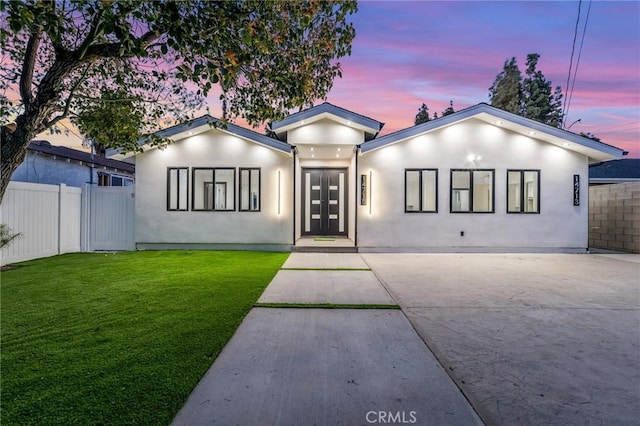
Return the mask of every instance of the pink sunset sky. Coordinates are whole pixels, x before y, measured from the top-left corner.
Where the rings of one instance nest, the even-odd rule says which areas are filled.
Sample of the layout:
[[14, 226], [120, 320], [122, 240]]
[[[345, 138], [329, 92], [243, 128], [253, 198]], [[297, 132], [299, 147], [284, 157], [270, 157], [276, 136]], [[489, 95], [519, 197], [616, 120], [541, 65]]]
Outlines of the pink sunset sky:
[[[496, 2], [478, 1], [464, 2], [454, 1], [376, 2], [364, 1], [359, 3], [359, 11], [352, 18], [357, 33], [351, 56], [342, 59], [343, 77], [336, 80], [326, 101], [386, 123], [381, 135], [411, 126], [418, 108], [424, 101], [432, 112], [442, 113], [452, 99], [456, 111], [481, 102], [489, 102], [488, 90], [507, 59], [515, 56], [523, 75], [527, 53], [541, 54], [538, 67], [555, 86], [560, 85], [565, 93], [579, 3], [563, 1]], [[569, 112], [566, 120], [567, 126], [581, 118], [570, 131], [592, 133], [604, 142], [629, 151], [628, 157], [640, 158], [640, 2], [593, 1], [588, 12], [589, 2], [583, 1], [581, 10], [573, 69], [577, 60], [585, 19], [589, 15]], [[221, 115], [217, 94], [210, 95], [209, 107], [213, 115]]]

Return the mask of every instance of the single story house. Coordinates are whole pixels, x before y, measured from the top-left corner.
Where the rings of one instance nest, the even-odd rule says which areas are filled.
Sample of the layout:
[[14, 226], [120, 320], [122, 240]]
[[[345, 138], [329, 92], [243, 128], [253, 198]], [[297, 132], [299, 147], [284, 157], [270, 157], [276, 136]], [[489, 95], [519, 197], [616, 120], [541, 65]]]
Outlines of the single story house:
[[481, 103], [444, 117], [379, 137], [383, 123], [325, 102], [272, 123], [275, 139], [232, 124], [221, 130], [208, 124], [217, 121], [208, 115], [161, 131], [175, 141], [165, 149], [148, 149], [136, 156], [135, 238], [138, 249], [171, 248], [208, 248], [290, 250], [315, 239], [334, 240], [360, 251], [515, 251], [584, 252], [588, 247], [588, 198], [589, 164], [623, 157], [624, 151], [611, 145], [530, 120]]
[[13, 172], [11, 180], [16, 181], [57, 185], [62, 183], [69, 186], [80, 187], [86, 184], [101, 186], [126, 186], [133, 185], [135, 178], [135, 165], [128, 162], [121, 161], [111, 158], [62, 146], [55, 146], [45, 140], [34, 140], [29, 144], [24, 162]]

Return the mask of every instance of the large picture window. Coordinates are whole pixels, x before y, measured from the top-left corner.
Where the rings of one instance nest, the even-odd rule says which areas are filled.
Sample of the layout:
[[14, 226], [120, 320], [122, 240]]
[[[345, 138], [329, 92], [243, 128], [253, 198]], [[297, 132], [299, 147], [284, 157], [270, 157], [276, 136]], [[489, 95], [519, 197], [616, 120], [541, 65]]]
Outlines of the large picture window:
[[235, 168], [192, 168], [192, 211], [235, 211]]
[[184, 211], [188, 210], [188, 168], [167, 168], [167, 210], [172, 211]]
[[494, 170], [489, 169], [465, 170], [451, 169], [451, 186], [450, 209], [451, 213], [494, 213]]
[[405, 212], [409, 213], [416, 212], [437, 212], [437, 169], [405, 169]]
[[507, 170], [507, 213], [540, 213], [540, 170]]
[[240, 189], [240, 211], [260, 211], [260, 190], [261, 186], [260, 177], [261, 168], [240, 168], [239, 172], [240, 176], [240, 181], [239, 185]]

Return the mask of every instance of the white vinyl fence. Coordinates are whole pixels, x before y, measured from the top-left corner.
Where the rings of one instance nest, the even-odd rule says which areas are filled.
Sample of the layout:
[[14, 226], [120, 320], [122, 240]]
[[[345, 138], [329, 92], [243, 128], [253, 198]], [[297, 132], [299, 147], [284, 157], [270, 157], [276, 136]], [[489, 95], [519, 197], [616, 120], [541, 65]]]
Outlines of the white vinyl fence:
[[22, 234], [0, 253], [0, 265], [70, 252], [102, 250], [135, 250], [133, 223], [134, 217], [133, 186], [125, 187], [98, 187], [87, 185], [83, 188], [69, 187], [63, 184], [51, 185], [17, 182], [10, 182], [0, 207], [0, 222], [9, 226], [14, 231]]

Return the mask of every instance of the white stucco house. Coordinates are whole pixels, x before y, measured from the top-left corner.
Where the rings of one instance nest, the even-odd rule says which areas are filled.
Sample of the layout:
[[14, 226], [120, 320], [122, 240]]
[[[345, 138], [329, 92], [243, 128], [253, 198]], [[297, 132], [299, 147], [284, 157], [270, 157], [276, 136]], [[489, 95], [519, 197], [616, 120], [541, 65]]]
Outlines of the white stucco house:
[[360, 251], [543, 251], [584, 252], [588, 247], [588, 197], [589, 163], [621, 158], [625, 154], [621, 149], [482, 104], [378, 138], [383, 123], [325, 102], [271, 124], [278, 140], [232, 124], [223, 130], [208, 125], [214, 118], [206, 116], [161, 131], [176, 142], [164, 149], [149, 149], [136, 156], [136, 243], [138, 249], [171, 248], [207, 248], [293, 250], [311, 239], [335, 240]]

